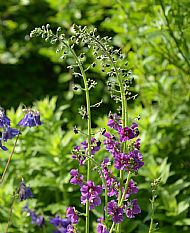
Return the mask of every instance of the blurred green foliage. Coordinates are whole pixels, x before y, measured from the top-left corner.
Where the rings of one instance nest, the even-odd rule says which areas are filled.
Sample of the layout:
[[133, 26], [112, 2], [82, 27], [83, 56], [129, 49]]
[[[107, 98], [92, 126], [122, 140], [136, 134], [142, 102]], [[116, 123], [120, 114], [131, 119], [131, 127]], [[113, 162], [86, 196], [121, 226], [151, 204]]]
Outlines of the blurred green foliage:
[[[127, 57], [135, 78], [135, 85], [132, 90], [140, 94], [137, 100], [129, 105], [129, 112], [131, 120], [141, 114], [141, 120], [139, 121], [145, 165], [139, 176], [133, 178], [139, 183], [140, 189], [138, 197], [143, 213], [134, 220], [127, 220], [123, 226], [123, 233], [141, 233], [148, 232], [148, 226], [150, 218], [150, 201], [151, 195], [150, 184], [152, 180], [161, 176], [162, 181], [158, 191], [158, 197], [156, 201], [156, 211], [155, 222], [158, 222], [158, 233], [179, 232], [188, 233], [190, 229], [189, 205], [190, 201], [189, 181], [190, 131], [190, 81], [189, 77], [190, 69], [190, 27], [190, 2], [186, 0], [150, 0], [146, 1], [104, 0], [55, 0], [19, 0], [0, 1], [0, 69], [1, 73], [0, 92], [1, 105], [5, 108], [15, 107], [7, 112], [15, 125], [22, 116], [21, 105], [15, 113], [14, 108], [21, 104], [32, 105], [33, 100], [44, 99], [35, 103], [36, 107], [40, 109], [44, 125], [36, 129], [26, 129], [23, 133], [8, 171], [5, 182], [0, 188], [0, 232], [4, 232], [6, 222], [8, 218], [11, 195], [23, 176], [27, 184], [31, 186], [34, 193], [35, 199], [30, 201], [30, 206], [46, 216], [52, 216], [57, 213], [64, 215], [66, 206], [75, 205], [81, 212], [80, 195], [77, 188], [69, 184], [69, 170], [78, 165], [71, 158], [71, 150], [73, 145], [78, 144], [84, 139], [78, 135], [74, 135], [72, 128], [77, 122], [81, 122], [81, 128], [86, 127], [78, 114], [78, 109], [84, 102], [84, 97], [80, 95], [74, 95], [72, 88], [74, 82], [80, 84], [80, 80], [75, 80], [65, 67], [73, 63], [72, 58], [61, 60], [53, 47], [39, 39], [30, 40], [29, 33], [35, 27], [50, 23], [53, 29], [61, 25], [68, 34], [72, 34], [71, 27], [73, 23], [97, 27], [101, 36], [107, 35], [113, 37], [113, 46], [120, 47]], [[106, 127], [106, 115], [109, 110], [116, 111], [117, 106], [111, 101], [105, 84], [106, 76], [101, 71], [100, 67], [89, 71], [89, 77], [95, 78], [99, 84], [92, 94], [92, 104], [103, 99], [104, 103], [99, 110], [95, 109], [93, 113], [93, 127]], [[11, 225], [10, 232], [43, 232], [33, 226], [29, 218], [21, 211], [23, 203], [15, 203]], [[8, 156], [7, 152], [0, 151], [0, 171], [2, 172]], [[102, 211], [98, 208], [92, 215], [94, 228], [96, 219]], [[80, 232], [83, 232], [84, 219], [80, 219]], [[96, 157], [102, 158], [108, 154], [101, 151]], [[88, 55], [89, 63], [94, 59], [89, 51]], [[52, 227], [48, 225], [47, 232], [51, 232]], [[10, 141], [9, 152], [13, 145]]]

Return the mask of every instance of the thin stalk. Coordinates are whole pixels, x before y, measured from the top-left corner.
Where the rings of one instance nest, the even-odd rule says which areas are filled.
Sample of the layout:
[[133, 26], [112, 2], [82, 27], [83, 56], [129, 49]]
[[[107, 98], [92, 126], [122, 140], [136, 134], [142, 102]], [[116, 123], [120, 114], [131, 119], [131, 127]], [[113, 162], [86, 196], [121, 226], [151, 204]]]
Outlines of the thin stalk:
[[100, 172], [102, 177], [102, 181], [105, 188], [105, 223], [107, 227], [108, 219], [108, 197], [107, 193], [108, 194], [106, 182], [104, 175], [104, 172], [103, 174], [102, 169], [100, 165], [91, 157], [86, 156], [89, 157], [87, 158], [91, 160], [95, 163], [98, 168]]
[[155, 197], [154, 192], [152, 197], [151, 204], [151, 220], [149, 229], [148, 233], [152, 233], [153, 232], [153, 228], [154, 224], [153, 226], [154, 222], [154, 211], [155, 213], [154, 208]]
[[[75, 59], [75, 60], [78, 65], [82, 75], [84, 83], [86, 96], [87, 116], [88, 114], [88, 155], [90, 158], [91, 154], [91, 116], [90, 101], [90, 97], [89, 93], [88, 84], [85, 72], [82, 65], [75, 52], [70, 46], [69, 48], [70, 50]], [[89, 233], [89, 202], [87, 199], [86, 206], [86, 224], [85, 233]], [[87, 181], [91, 179], [91, 161], [92, 160], [88, 159], [87, 164]], [[68, 48], [68, 45], [67, 46]]]
[[131, 174], [129, 170], [129, 172], [127, 177], [127, 181], [126, 182], [124, 191], [119, 204], [119, 207], [121, 207], [125, 198], [125, 194], [126, 195], [129, 183]]
[[15, 141], [13, 148], [7, 162], [2, 175], [0, 182], [2, 184], [6, 173], [11, 160], [15, 150], [19, 136], [19, 134], [18, 134]]
[[115, 226], [115, 223], [113, 222], [110, 230], [109, 233], [112, 233]]
[[13, 198], [11, 204], [10, 210], [9, 217], [6, 228], [6, 233], [8, 233], [8, 230], [11, 219], [13, 208], [14, 203], [16, 195], [14, 192]]

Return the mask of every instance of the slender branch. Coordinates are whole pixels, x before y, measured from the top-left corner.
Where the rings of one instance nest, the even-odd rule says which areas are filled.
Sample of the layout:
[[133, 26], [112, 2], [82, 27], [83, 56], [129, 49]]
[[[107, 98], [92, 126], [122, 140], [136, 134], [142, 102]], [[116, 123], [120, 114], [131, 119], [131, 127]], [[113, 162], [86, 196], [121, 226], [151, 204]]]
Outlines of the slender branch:
[[131, 174], [130, 170], [127, 177], [127, 181], [126, 182], [124, 191], [120, 201], [119, 206], [121, 207], [125, 198], [125, 196], [127, 192], [128, 187], [131, 175]]
[[112, 233], [115, 226], [115, 223], [113, 222], [110, 230], [109, 233]]
[[186, 56], [184, 54], [179, 44], [177, 39], [174, 34], [172, 28], [171, 28], [169, 20], [165, 12], [165, 9], [164, 4], [162, 0], [159, 0], [164, 16], [169, 30], [170, 35], [173, 39], [175, 43], [177, 48], [178, 48], [178, 50], [181, 54], [184, 59], [189, 67], [190, 69], [190, 63]]
[[8, 233], [8, 230], [11, 219], [13, 208], [14, 203], [16, 195], [14, 192], [13, 197], [13, 199], [12, 200], [10, 209], [9, 216], [6, 228], [6, 233]]
[[7, 170], [13, 155], [16, 147], [19, 136], [19, 133], [16, 137], [16, 139], [12, 150], [7, 162], [2, 175], [0, 182], [0, 184], [2, 184]]
[[[84, 83], [86, 96], [87, 116], [88, 114], [88, 155], [90, 158], [91, 154], [91, 115], [90, 102], [90, 98], [89, 93], [88, 84], [85, 72], [81, 63], [74, 50], [69, 46], [67, 46], [70, 50], [75, 59], [75, 60], [78, 65], [82, 75]], [[87, 199], [86, 206], [86, 233], [89, 233], [89, 202]], [[87, 171], [87, 181], [91, 179], [91, 162], [88, 158]]]

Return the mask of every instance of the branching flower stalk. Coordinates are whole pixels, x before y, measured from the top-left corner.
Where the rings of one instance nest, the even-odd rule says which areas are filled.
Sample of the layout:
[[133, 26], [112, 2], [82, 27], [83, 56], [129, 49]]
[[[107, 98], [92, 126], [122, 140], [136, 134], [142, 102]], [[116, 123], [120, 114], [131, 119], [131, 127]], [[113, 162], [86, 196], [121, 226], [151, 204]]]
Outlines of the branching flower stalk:
[[[72, 55], [75, 60], [76, 65], [79, 67], [84, 84], [85, 89], [84, 87], [86, 98], [86, 113], [87, 123], [88, 127], [87, 125], [88, 136], [87, 134], [88, 147], [87, 172], [87, 181], [91, 179], [91, 160], [89, 159], [91, 155], [91, 140], [92, 136], [91, 127], [91, 109], [89, 89], [88, 80], [87, 82], [86, 74], [81, 62], [74, 49], [74, 42], [70, 47], [69, 41], [66, 41], [64, 35], [60, 35], [60, 37], [58, 33], [60, 29], [58, 27], [57, 33], [55, 36], [51, 30], [49, 30], [49, 25], [45, 26], [47, 27], [38, 28], [31, 32], [31, 37], [36, 36], [42, 35], [42, 37], [46, 37], [46, 40], [50, 39], [50, 42], [53, 43], [57, 42], [60, 43], [60, 46], [66, 48]], [[86, 224], [85, 233], [89, 233], [89, 220], [90, 216], [89, 209], [89, 202], [87, 199], [86, 204]]]
[[[128, 124], [128, 118], [127, 99], [125, 93], [122, 77], [121, 73], [116, 64], [110, 52], [110, 50], [108, 46], [107, 49], [104, 42], [103, 44], [99, 38], [98, 40], [95, 35], [96, 29], [93, 30], [95, 31], [88, 32], [85, 27], [82, 30], [80, 26], [73, 25], [76, 30], [77, 33], [79, 30], [79, 39], [81, 35], [82, 37], [83, 35], [83, 39], [93, 47], [95, 45], [94, 44], [101, 50], [102, 54], [106, 56], [110, 62], [115, 72], [116, 78], [118, 80], [121, 99], [122, 113], [122, 128], [126, 127]], [[125, 190], [122, 197], [122, 191], [124, 176], [124, 171], [120, 169], [120, 187], [118, 201], [118, 206], [122, 206], [125, 195], [127, 190], [130, 177], [130, 172], [129, 172], [125, 186]], [[126, 142], [124, 142], [122, 146], [123, 147], [122, 151], [126, 153]], [[121, 224], [119, 224], [118, 233], [122, 232], [121, 231]], [[112, 225], [112, 228], [114, 228], [114, 225]]]
[[[134, 121], [129, 128], [128, 115], [127, 100], [131, 99], [129, 90], [130, 78], [129, 80], [130, 72], [126, 69], [121, 69], [119, 63], [123, 62], [122, 56], [119, 50], [115, 50], [107, 43], [107, 39], [103, 38], [101, 39], [95, 36], [96, 30], [88, 31], [86, 27], [82, 28], [75, 25], [74, 27], [75, 35], [68, 39], [66, 39], [64, 34], [59, 34], [60, 28], [57, 29], [56, 35], [49, 29], [49, 25], [40, 27], [31, 32], [31, 37], [40, 36], [46, 40], [53, 44], [58, 43], [58, 52], [64, 50], [64, 56], [70, 54], [74, 58], [76, 65], [69, 65], [75, 77], [79, 76], [83, 78], [84, 85], [84, 89], [86, 96], [86, 106], [81, 106], [80, 111], [82, 118], [88, 120], [88, 126], [87, 141], [83, 141], [80, 145], [74, 146], [72, 153], [72, 158], [78, 160], [80, 166], [87, 164], [87, 168], [86, 181], [81, 173], [80, 175], [77, 168], [70, 171], [71, 178], [70, 183], [74, 185], [79, 185], [81, 193], [81, 204], [86, 205], [86, 222], [85, 233], [89, 233], [89, 210], [93, 210], [97, 206], [101, 205], [101, 200], [100, 195], [104, 189], [105, 197], [104, 218], [98, 219], [97, 230], [98, 233], [115, 231], [121, 233], [121, 222], [123, 221], [125, 212], [128, 218], [134, 218], [141, 211], [136, 199], [129, 201], [130, 195], [138, 192], [138, 189], [131, 177], [132, 173], [137, 173], [139, 168], [143, 166], [142, 155], [139, 151], [140, 147], [140, 139], [138, 138], [138, 125]], [[109, 117], [108, 126], [116, 131], [117, 135], [111, 134], [105, 130], [100, 133], [105, 137], [104, 144], [107, 151], [112, 154], [114, 162], [114, 167], [119, 171], [119, 175], [115, 176], [110, 166], [112, 161], [108, 158], [104, 158], [100, 166], [93, 157], [96, 152], [100, 150], [101, 141], [92, 137], [91, 120], [91, 107], [99, 107], [102, 101], [91, 106], [90, 103], [90, 96], [89, 92], [91, 88], [94, 88], [97, 83], [93, 80], [87, 80], [86, 71], [97, 62], [93, 62], [87, 69], [83, 69], [83, 61], [84, 53], [77, 55], [75, 47], [79, 44], [86, 44], [94, 49], [96, 53], [94, 58], [102, 60], [101, 66], [103, 70], [111, 66], [107, 75], [115, 81], [109, 81], [111, 97], [117, 102], [121, 102], [122, 118], [116, 114], [109, 113]], [[78, 217], [74, 207], [68, 207], [66, 213], [67, 219], [63, 220], [69, 224], [70, 218], [73, 225], [78, 222]], [[92, 167], [93, 163], [98, 169], [100, 177], [102, 180], [102, 185], [95, 185], [90, 174]], [[49, 223], [56, 225], [56, 221], [62, 220], [55, 218]], [[73, 133], [80, 133], [76, 126]], [[75, 66], [79, 68], [80, 72], [75, 71]], [[108, 202], [110, 196], [115, 198]], [[77, 90], [77, 85], [75, 85], [73, 90]], [[74, 227], [72, 224], [67, 227]], [[127, 177], [126, 182], [123, 181]]]

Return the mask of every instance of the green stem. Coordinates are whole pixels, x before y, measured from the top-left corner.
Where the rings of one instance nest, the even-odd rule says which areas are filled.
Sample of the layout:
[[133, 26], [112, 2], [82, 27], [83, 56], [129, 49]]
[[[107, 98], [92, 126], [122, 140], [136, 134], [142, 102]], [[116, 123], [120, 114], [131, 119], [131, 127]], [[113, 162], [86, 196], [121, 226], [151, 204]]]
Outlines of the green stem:
[[127, 177], [126, 185], [125, 183], [125, 188], [123, 194], [119, 203], [119, 207], [121, 207], [125, 198], [125, 196], [127, 192], [128, 187], [131, 175], [130, 170]]
[[13, 148], [7, 162], [5, 167], [1, 178], [0, 183], [1, 185], [3, 183], [4, 179], [6, 173], [11, 160], [15, 150], [19, 136], [19, 134], [18, 134], [15, 141]]
[[154, 207], [155, 197], [154, 192], [152, 197], [151, 204], [151, 220], [149, 229], [148, 233], [152, 233], [153, 231], [153, 225], [154, 221], [153, 223], [154, 219]]
[[11, 204], [10, 210], [9, 217], [6, 228], [6, 233], [8, 233], [8, 230], [11, 219], [13, 208], [14, 203], [16, 195], [14, 192], [13, 198]]
[[[69, 48], [71, 52], [74, 57], [77, 64], [78, 65], [82, 75], [84, 83], [86, 96], [86, 103], [88, 119], [88, 155], [90, 158], [91, 154], [91, 116], [90, 101], [90, 97], [89, 93], [88, 84], [85, 72], [79, 58], [77, 56], [75, 52], [71, 47], [67, 45]], [[86, 206], [86, 224], [85, 233], [89, 233], [89, 202], [87, 199]], [[91, 179], [91, 161], [92, 160], [88, 159], [87, 164], [87, 181]]]
[[110, 230], [109, 233], [112, 233], [115, 225], [115, 223], [113, 222]]

